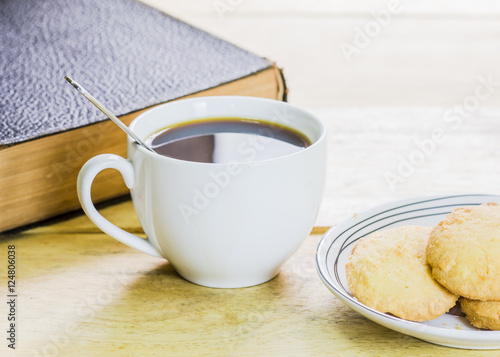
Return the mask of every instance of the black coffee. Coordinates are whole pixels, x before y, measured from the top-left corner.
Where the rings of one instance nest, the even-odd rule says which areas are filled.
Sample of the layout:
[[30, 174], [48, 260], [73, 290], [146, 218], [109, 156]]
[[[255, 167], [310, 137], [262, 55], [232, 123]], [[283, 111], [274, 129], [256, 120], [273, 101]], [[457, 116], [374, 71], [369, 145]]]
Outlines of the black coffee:
[[178, 159], [197, 162], [216, 163], [243, 162], [257, 161], [274, 158], [286, 155], [302, 150], [311, 144], [310, 140], [303, 134], [291, 128], [275, 123], [259, 120], [239, 118], [213, 118], [209, 119], [195, 120], [163, 129], [147, 138], [146, 143], [156, 152], [162, 155]]

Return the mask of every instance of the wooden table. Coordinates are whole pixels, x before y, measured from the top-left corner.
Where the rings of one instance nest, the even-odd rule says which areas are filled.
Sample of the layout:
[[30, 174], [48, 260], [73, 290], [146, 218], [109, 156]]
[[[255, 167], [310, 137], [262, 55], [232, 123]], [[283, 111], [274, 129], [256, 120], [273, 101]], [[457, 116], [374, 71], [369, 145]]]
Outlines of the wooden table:
[[[406, 197], [447, 193], [500, 192], [500, 91], [498, 87], [458, 124], [446, 121], [446, 112], [465, 102], [473, 94], [481, 76], [499, 78], [499, 9], [489, 1], [444, 3], [424, 2], [404, 4], [404, 10], [349, 64], [338, 46], [343, 42], [352, 43], [356, 30], [372, 20], [372, 13], [387, 8], [387, 2], [275, 1], [257, 0], [251, 2], [223, 1], [233, 8], [220, 19], [211, 1], [142, 0], [252, 51], [271, 58], [284, 68], [290, 89], [290, 102], [314, 111], [326, 123], [329, 133], [328, 173], [323, 203], [314, 232], [271, 282], [254, 287], [230, 290], [209, 289], [188, 283], [177, 275], [166, 261], [139, 253], [104, 235], [82, 215], [6, 237], [0, 243], [0, 290], [7, 296], [6, 262], [8, 245], [16, 245], [17, 339], [17, 351], [6, 348], [7, 304], [0, 304], [1, 356], [259, 356], [315, 356], [319, 355], [402, 356], [498, 356], [498, 351], [465, 351], [433, 345], [379, 326], [346, 307], [323, 286], [314, 268], [314, 252], [322, 232], [342, 219], [371, 206]], [[142, 232], [129, 201], [105, 207], [103, 215], [131, 232]], [[442, 129], [445, 140], [436, 144], [408, 171], [400, 171], [404, 162], [418, 157], [419, 144], [431, 138], [436, 129]], [[399, 174], [402, 179], [390, 186], [388, 173]]]
[[[167, 262], [135, 251], [96, 231], [83, 215], [70, 220], [22, 233], [3, 241], [0, 246], [4, 260], [7, 245], [15, 244], [17, 259], [17, 289], [18, 339], [16, 352], [6, 353], [5, 339], [0, 348], [3, 356], [199, 356], [282, 356], [353, 355], [371, 356], [404, 355], [454, 356], [459, 352], [465, 356], [477, 356], [479, 351], [462, 351], [430, 344], [387, 329], [372, 322], [346, 307], [325, 288], [317, 276], [313, 263], [315, 247], [322, 235], [311, 235], [296, 254], [284, 265], [280, 274], [270, 282], [254, 287], [238, 289], [214, 289], [197, 286], [182, 279]], [[130, 202], [125, 202], [104, 209], [105, 214], [119, 220], [127, 228], [138, 229]], [[497, 356], [499, 351], [487, 351], [479, 354]], [[6, 285], [4, 277], [0, 285], [4, 291]], [[2, 332], [7, 323], [2, 320]]]
[[[6, 266], [7, 246], [14, 244], [16, 249], [17, 337], [17, 352], [7, 349], [4, 337], [0, 349], [1, 356], [91, 356], [103, 355], [130, 356], [252, 356], [381, 355], [478, 356], [498, 356], [498, 351], [464, 351], [433, 345], [379, 326], [346, 307], [323, 286], [314, 268], [314, 251], [326, 228], [364, 208], [406, 196], [454, 191], [499, 193], [499, 131], [496, 118], [484, 112], [460, 130], [446, 132], [450, 138], [392, 190], [384, 179], [384, 172], [398, 169], [398, 155], [404, 156], [414, 150], [413, 137], [424, 137], [439, 121], [441, 110], [405, 111], [371, 109], [354, 111], [315, 111], [328, 125], [329, 139], [328, 181], [318, 224], [297, 253], [284, 265], [279, 275], [268, 283], [244, 289], [214, 289], [197, 286], [182, 279], [165, 260], [148, 256], [119, 243], [102, 233], [81, 213], [71, 218], [6, 237], [0, 243], [2, 266]], [[129, 200], [102, 208], [103, 215], [126, 230], [137, 233], [142, 231]], [[2, 304], [0, 325], [3, 332], [7, 329], [7, 305]], [[7, 295], [7, 279], [3, 269], [0, 284], [3, 294]]]

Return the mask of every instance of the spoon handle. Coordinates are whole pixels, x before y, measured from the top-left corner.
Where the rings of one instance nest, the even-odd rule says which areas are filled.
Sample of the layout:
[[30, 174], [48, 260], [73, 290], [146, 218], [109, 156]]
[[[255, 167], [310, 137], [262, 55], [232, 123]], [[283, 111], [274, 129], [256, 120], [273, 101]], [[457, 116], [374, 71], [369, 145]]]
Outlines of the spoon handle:
[[109, 118], [125, 132], [133, 138], [137, 143], [145, 148], [150, 151], [154, 151], [146, 145], [141, 139], [120, 120], [101, 103], [93, 96], [79, 84], [73, 80], [69, 76], [65, 76], [65, 79], [86, 98], [93, 104]]

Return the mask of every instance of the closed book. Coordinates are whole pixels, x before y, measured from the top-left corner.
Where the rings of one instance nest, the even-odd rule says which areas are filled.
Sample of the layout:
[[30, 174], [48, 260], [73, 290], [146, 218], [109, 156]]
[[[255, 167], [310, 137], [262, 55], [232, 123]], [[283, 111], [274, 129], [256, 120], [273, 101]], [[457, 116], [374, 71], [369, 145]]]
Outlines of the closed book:
[[[65, 75], [69, 75], [97, 98], [127, 125], [140, 113], [157, 105], [181, 98], [216, 95], [243, 95], [285, 100], [286, 93], [285, 84], [281, 71], [269, 60], [253, 54], [135, 0], [43, 0], [33, 1], [3, 0], [0, 10], [0, 35], [1, 40], [0, 63], [0, 231], [10, 230], [78, 209], [79, 205], [76, 192], [76, 178], [81, 167], [90, 157], [103, 153], [114, 153], [126, 157], [126, 135], [65, 81]], [[128, 193], [118, 173], [107, 169], [97, 177], [93, 187], [93, 200], [99, 202]]]

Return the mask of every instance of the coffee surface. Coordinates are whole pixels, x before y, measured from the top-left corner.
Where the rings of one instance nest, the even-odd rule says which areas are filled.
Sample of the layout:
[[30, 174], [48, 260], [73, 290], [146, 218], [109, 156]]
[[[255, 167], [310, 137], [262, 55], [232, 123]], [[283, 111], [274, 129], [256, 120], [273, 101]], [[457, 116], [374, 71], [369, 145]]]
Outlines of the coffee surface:
[[287, 155], [304, 149], [311, 144], [310, 140], [303, 134], [293, 129], [283, 125], [265, 121], [240, 118], [213, 118], [211, 119], [194, 120], [163, 129], [153, 134], [146, 139], [146, 144], [159, 154], [177, 159], [196, 162], [215, 163], [246, 162], [265, 160]]

